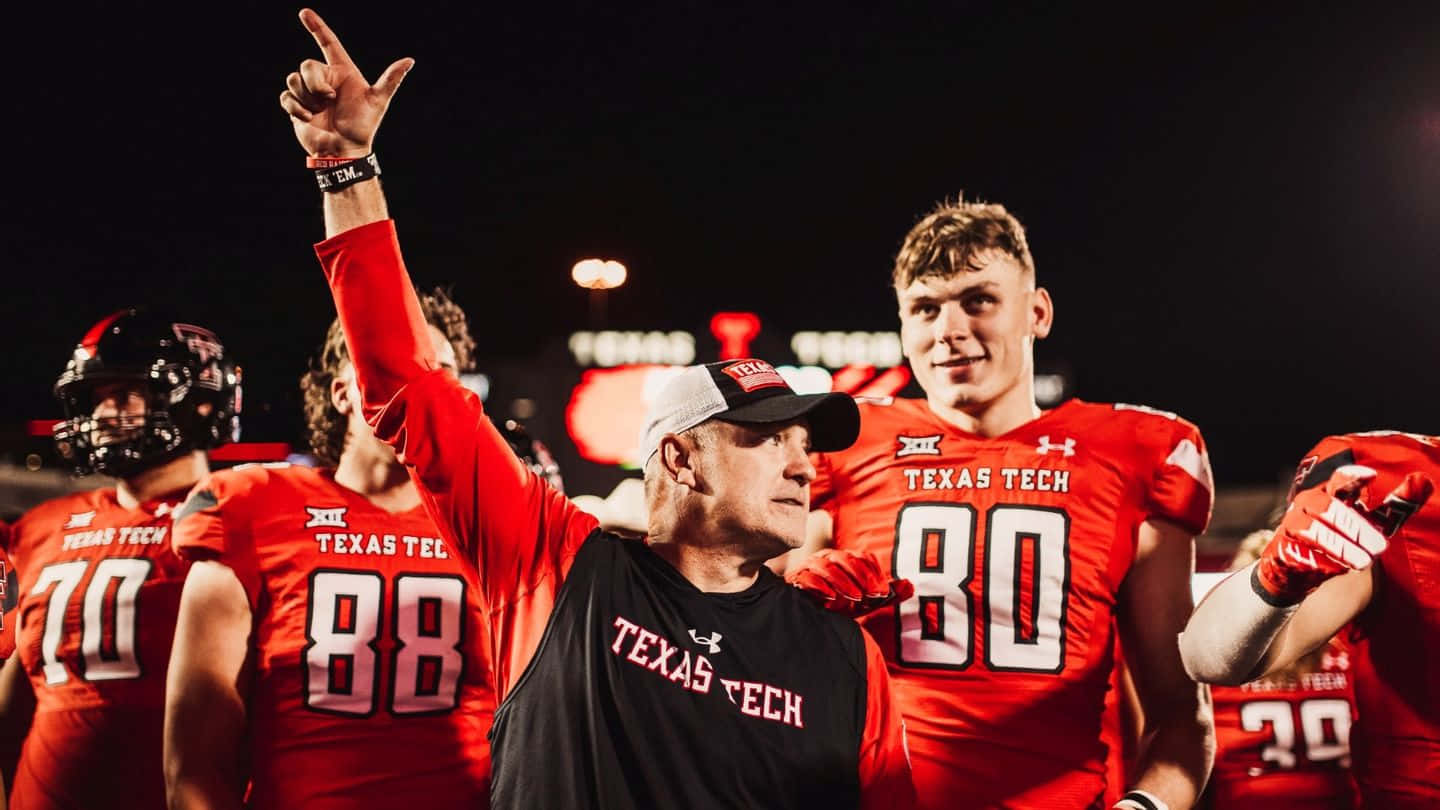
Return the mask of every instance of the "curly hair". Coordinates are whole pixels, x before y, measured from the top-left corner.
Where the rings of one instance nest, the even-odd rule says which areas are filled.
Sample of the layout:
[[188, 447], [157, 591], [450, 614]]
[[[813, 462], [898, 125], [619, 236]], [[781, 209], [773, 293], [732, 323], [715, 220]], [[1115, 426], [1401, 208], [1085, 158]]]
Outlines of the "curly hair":
[[[337, 466], [345, 442], [347, 419], [336, 409], [331, 396], [331, 383], [351, 361], [339, 318], [331, 323], [320, 351], [311, 361], [309, 370], [301, 377], [300, 382], [309, 444], [314, 455], [326, 466]], [[455, 352], [458, 369], [462, 372], [472, 370], [475, 342], [470, 335], [464, 311], [454, 302], [446, 291], [437, 287], [431, 292], [417, 292], [425, 320], [445, 334]]]
[[1019, 220], [1002, 205], [977, 201], [965, 201], [963, 197], [941, 202], [907, 233], [895, 259], [893, 282], [899, 288], [905, 288], [918, 279], [935, 276], [947, 278], [963, 271], [979, 269], [974, 263], [977, 254], [988, 249], [999, 249], [1014, 258], [1026, 272], [1033, 275], [1035, 269], [1024, 229]]

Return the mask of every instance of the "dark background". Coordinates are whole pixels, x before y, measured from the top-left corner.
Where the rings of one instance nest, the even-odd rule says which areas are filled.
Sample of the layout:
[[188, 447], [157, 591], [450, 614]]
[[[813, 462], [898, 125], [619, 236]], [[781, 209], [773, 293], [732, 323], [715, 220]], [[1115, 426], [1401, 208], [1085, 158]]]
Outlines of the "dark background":
[[[610, 328], [705, 330], [717, 309], [757, 310], [770, 331], [895, 328], [888, 263], [905, 229], [936, 200], [959, 191], [1005, 203], [1026, 222], [1042, 282], [1057, 299], [1057, 330], [1038, 350], [1042, 362], [1068, 364], [1081, 398], [1140, 402], [1181, 412], [1204, 428], [1221, 483], [1271, 481], [1323, 433], [1379, 428], [1440, 432], [1435, 416], [1440, 178], [1440, 6], [1284, 4], [1131, 8], [1096, 4], [877, 4], [868, 11], [833, 3], [534, 4], [528, 8], [395, 3], [318, 6], [370, 79], [397, 57], [417, 58], [376, 143], [412, 271], [422, 283], [452, 282], [480, 343], [481, 365], [510, 396], [527, 394], [516, 370], [588, 320], [586, 295], [569, 282], [569, 265], [588, 254], [623, 259], [632, 279], [609, 299]], [[0, 402], [0, 427], [12, 447], [26, 419], [59, 416], [48, 390], [70, 349], [92, 321], [128, 302], [167, 305], [216, 330], [246, 367], [246, 438], [300, 440], [295, 382], [333, 313], [309, 245], [322, 236], [319, 197], [276, 100], [287, 72], [317, 52], [291, 6], [195, 4], [186, 10], [71, 4], [50, 12], [8, 11], [3, 333], [9, 391]], [[539, 391], [544, 436], [558, 444], [560, 402]]]

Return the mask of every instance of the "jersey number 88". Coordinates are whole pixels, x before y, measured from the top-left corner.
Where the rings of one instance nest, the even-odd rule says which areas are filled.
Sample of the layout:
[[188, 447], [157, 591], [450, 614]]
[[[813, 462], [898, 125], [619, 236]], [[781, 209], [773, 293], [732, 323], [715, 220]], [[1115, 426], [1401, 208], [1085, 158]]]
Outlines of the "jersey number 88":
[[[311, 573], [302, 677], [305, 705], [312, 710], [349, 716], [365, 717], [375, 713], [382, 689], [381, 657], [378, 642], [382, 632], [385, 578], [374, 572], [319, 570]], [[395, 715], [413, 715], [448, 712], [457, 706], [465, 659], [460, 650], [464, 637], [465, 580], [454, 575], [401, 574], [394, 577], [391, 615], [388, 629], [395, 639], [388, 669], [387, 710]]]

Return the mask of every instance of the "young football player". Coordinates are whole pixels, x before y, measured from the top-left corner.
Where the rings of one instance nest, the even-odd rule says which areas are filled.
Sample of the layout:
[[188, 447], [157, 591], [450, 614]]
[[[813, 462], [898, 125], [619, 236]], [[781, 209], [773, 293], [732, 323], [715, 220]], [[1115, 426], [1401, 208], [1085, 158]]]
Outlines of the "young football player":
[[1283, 521], [1257, 561], [1221, 582], [1199, 605], [1179, 641], [1186, 668], [1203, 682], [1237, 685], [1282, 670], [1324, 644], [1346, 625], [1358, 719], [1351, 732], [1352, 768], [1366, 807], [1408, 810], [1440, 806], [1440, 596], [1440, 509], [1429, 499], [1440, 471], [1440, 438], [1388, 431], [1326, 437], [1301, 461]]
[[[194, 564], [185, 583], [168, 686], [165, 761], [171, 808], [408, 808], [421, 804], [434, 809], [486, 807], [490, 767], [488, 734], [495, 702], [483, 656], [484, 622], [473, 574], [435, 528], [406, 469], [364, 421], [344, 335], [337, 319], [302, 384], [311, 449], [324, 466], [252, 465], [216, 473], [200, 484], [176, 515], [173, 547]], [[439, 290], [419, 298], [432, 347], [442, 366], [456, 372], [469, 369], [472, 344], [461, 309]]]
[[907, 727], [916, 789], [924, 808], [1092, 808], [1117, 790], [1106, 782], [1107, 748], [1119, 742], [1102, 735], [1103, 705], [1112, 673], [1117, 625], [1146, 721], [1136, 778], [1117, 807], [1189, 808], [1209, 771], [1214, 732], [1205, 691], [1185, 675], [1174, 640], [1189, 614], [1194, 535], [1205, 529], [1211, 509], [1212, 479], [1203, 439], [1195, 426], [1176, 415], [1140, 406], [1067, 401], [1048, 411], [1035, 404], [1033, 345], [1051, 332], [1055, 305], [1037, 281], [1035, 265], [1021, 223], [1000, 205], [961, 201], [939, 205], [911, 229], [897, 255], [893, 275], [905, 353], [925, 398], [861, 402], [862, 435], [850, 449], [817, 455], [812, 546], [838, 548], [791, 564], [792, 576], [885, 594], [892, 576], [913, 582], [914, 594], [861, 620], [884, 650]]
[[[1205, 806], [1217, 810], [1354, 810], [1360, 806], [1350, 768], [1349, 736], [1355, 715], [1348, 646], [1341, 635], [1301, 658], [1295, 665], [1240, 686], [1213, 686], [1211, 690], [1217, 736], [1215, 764], [1205, 795]], [[1231, 570], [1241, 570], [1255, 561], [1272, 535], [1271, 531], [1258, 531], [1245, 538], [1231, 563]]]
[[239, 373], [213, 332], [154, 314], [125, 309], [99, 322], [81, 340], [54, 389], [67, 417], [55, 429], [58, 451], [81, 473], [97, 472], [117, 479], [114, 485], [60, 497], [33, 508], [12, 527], [8, 552], [20, 571], [20, 630], [16, 654], [0, 669], [0, 726], [9, 737], [25, 736], [10, 799], [10, 808], [132, 807], [161, 809], [166, 806], [160, 763], [165, 676], [182, 584], [190, 564], [171, 551], [172, 514], [191, 487], [207, 473], [206, 450], [233, 439], [238, 431]]

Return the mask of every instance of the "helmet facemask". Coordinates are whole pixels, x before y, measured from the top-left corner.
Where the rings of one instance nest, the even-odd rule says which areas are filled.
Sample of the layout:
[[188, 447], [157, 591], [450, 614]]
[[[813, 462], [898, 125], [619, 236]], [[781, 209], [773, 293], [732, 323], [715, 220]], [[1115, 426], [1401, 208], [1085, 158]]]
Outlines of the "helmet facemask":
[[[99, 323], [81, 344], [54, 388], [66, 417], [53, 428], [57, 450], [79, 476], [95, 472], [123, 479], [160, 465], [196, 449], [209, 449], [239, 438], [240, 374], [211, 332], [128, 310]], [[143, 413], [134, 414], [125, 391], [138, 394], [144, 403]], [[122, 394], [124, 402], [114, 409], [99, 410], [105, 399]]]

